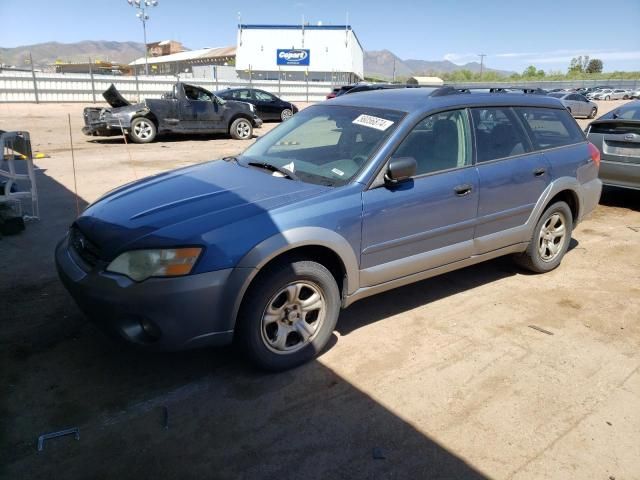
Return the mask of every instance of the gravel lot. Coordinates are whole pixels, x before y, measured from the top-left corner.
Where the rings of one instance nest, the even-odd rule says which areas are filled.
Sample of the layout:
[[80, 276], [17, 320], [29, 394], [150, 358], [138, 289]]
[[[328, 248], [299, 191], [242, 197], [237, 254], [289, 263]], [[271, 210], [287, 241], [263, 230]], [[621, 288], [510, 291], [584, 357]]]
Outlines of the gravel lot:
[[[241, 152], [249, 142], [203, 137], [174, 137], [149, 145], [124, 145], [121, 138], [91, 139], [80, 134], [82, 105], [0, 105], [0, 130], [30, 130], [35, 149], [51, 156], [38, 161], [42, 221], [30, 223], [25, 233], [0, 240], [0, 478], [318, 478], [393, 478], [640, 479], [640, 192], [606, 188], [598, 210], [574, 231], [572, 246], [560, 268], [543, 276], [526, 274], [503, 258], [362, 300], [343, 312], [329, 350], [316, 361], [284, 374], [268, 375], [255, 371], [231, 348], [168, 354], [143, 353], [113, 344], [83, 318], [58, 281], [53, 263], [53, 248], [77, 213], [66, 114], [71, 113], [80, 208], [117, 185], [168, 169]], [[73, 426], [80, 427], [80, 441], [67, 437], [47, 442], [44, 452], [35, 451], [38, 435]], [[624, 102], [599, 102], [601, 114]], [[261, 135], [278, 124], [267, 124], [255, 134]], [[168, 412], [168, 429], [164, 428], [164, 406]], [[534, 330], [529, 325], [541, 327], [554, 335]]]

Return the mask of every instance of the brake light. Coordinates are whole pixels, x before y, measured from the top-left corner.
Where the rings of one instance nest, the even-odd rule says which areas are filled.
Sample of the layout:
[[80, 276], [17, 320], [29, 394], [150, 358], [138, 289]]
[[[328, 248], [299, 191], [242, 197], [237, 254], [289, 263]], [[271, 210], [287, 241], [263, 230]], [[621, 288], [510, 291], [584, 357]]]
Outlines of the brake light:
[[588, 145], [592, 161], [593, 161], [599, 169], [600, 166], [601, 156], [600, 152], [596, 146], [593, 143], [589, 142]]

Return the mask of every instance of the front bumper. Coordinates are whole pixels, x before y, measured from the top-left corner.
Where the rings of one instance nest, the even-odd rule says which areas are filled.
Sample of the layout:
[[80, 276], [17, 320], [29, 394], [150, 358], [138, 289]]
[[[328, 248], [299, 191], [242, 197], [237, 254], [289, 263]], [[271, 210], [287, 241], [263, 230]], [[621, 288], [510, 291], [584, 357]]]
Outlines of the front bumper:
[[[115, 124], [109, 123], [105, 121], [99, 122], [93, 122], [84, 126], [82, 129], [82, 133], [89, 136], [113, 136], [123, 134], [122, 129], [119, 124]], [[123, 127], [125, 131], [126, 133], [126, 128]]]
[[254, 128], [261, 128], [263, 124], [263, 120], [256, 115], [254, 115], [253, 120]]
[[121, 275], [113, 274], [97, 269], [88, 268], [69, 246], [67, 237], [56, 246], [55, 258], [59, 277], [82, 311], [106, 333], [147, 348], [158, 350], [180, 350], [211, 345], [224, 345], [231, 342], [234, 332], [228, 329], [232, 322], [225, 311], [227, 281], [233, 270], [229, 269], [175, 278], [152, 278], [139, 283]]

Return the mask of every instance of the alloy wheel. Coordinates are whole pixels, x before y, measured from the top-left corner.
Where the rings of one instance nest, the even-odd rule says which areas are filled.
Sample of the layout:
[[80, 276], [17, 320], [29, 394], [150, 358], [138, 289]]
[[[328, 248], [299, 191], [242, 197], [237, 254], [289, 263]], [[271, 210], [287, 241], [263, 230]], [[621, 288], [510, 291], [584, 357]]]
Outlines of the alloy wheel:
[[298, 351], [313, 341], [320, 329], [325, 319], [327, 311], [326, 300], [319, 286], [312, 282], [300, 280], [290, 284], [278, 291], [269, 301], [262, 315], [261, 329], [262, 339], [266, 347], [273, 352], [279, 354], [290, 354]]
[[561, 212], [556, 212], [547, 219], [540, 230], [538, 245], [538, 252], [541, 259], [545, 262], [551, 262], [555, 260], [562, 251], [566, 240], [566, 220], [564, 216]]
[[152, 136], [153, 132], [153, 127], [146, 121], [140, 121], [135, 125], [133, 129], [134, 133], [139, 139], [143, 140], [147, 140]]

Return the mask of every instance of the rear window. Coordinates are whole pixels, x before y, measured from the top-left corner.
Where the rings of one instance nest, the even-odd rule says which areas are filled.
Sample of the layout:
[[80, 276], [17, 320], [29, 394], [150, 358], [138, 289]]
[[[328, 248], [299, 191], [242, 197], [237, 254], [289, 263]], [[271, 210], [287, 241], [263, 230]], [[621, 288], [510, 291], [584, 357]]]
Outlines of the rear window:
[[506, 158], [525, 153], [530, 150], [526, 135], [510, 108], [472, 108], [472, 115], [476, 137], [477, 161], [481, 163], [502, 158]]
[[535, 149], [539, 150], [557, 147], [579, 143], [585, 140], [584, 135], [577, 124], [566, 110], [553, 109], [547, 108], [519, 107], [515, 109], [525, 126], [528, 130], [533, 142]]
[[631, 133], [640, 134], [640, 123], [636, 122], [611, 122], [613, 123], [606, 122], [601, 123], [593, 123], [589, 129], [589, 133], [610, 134], [627, 134]]

